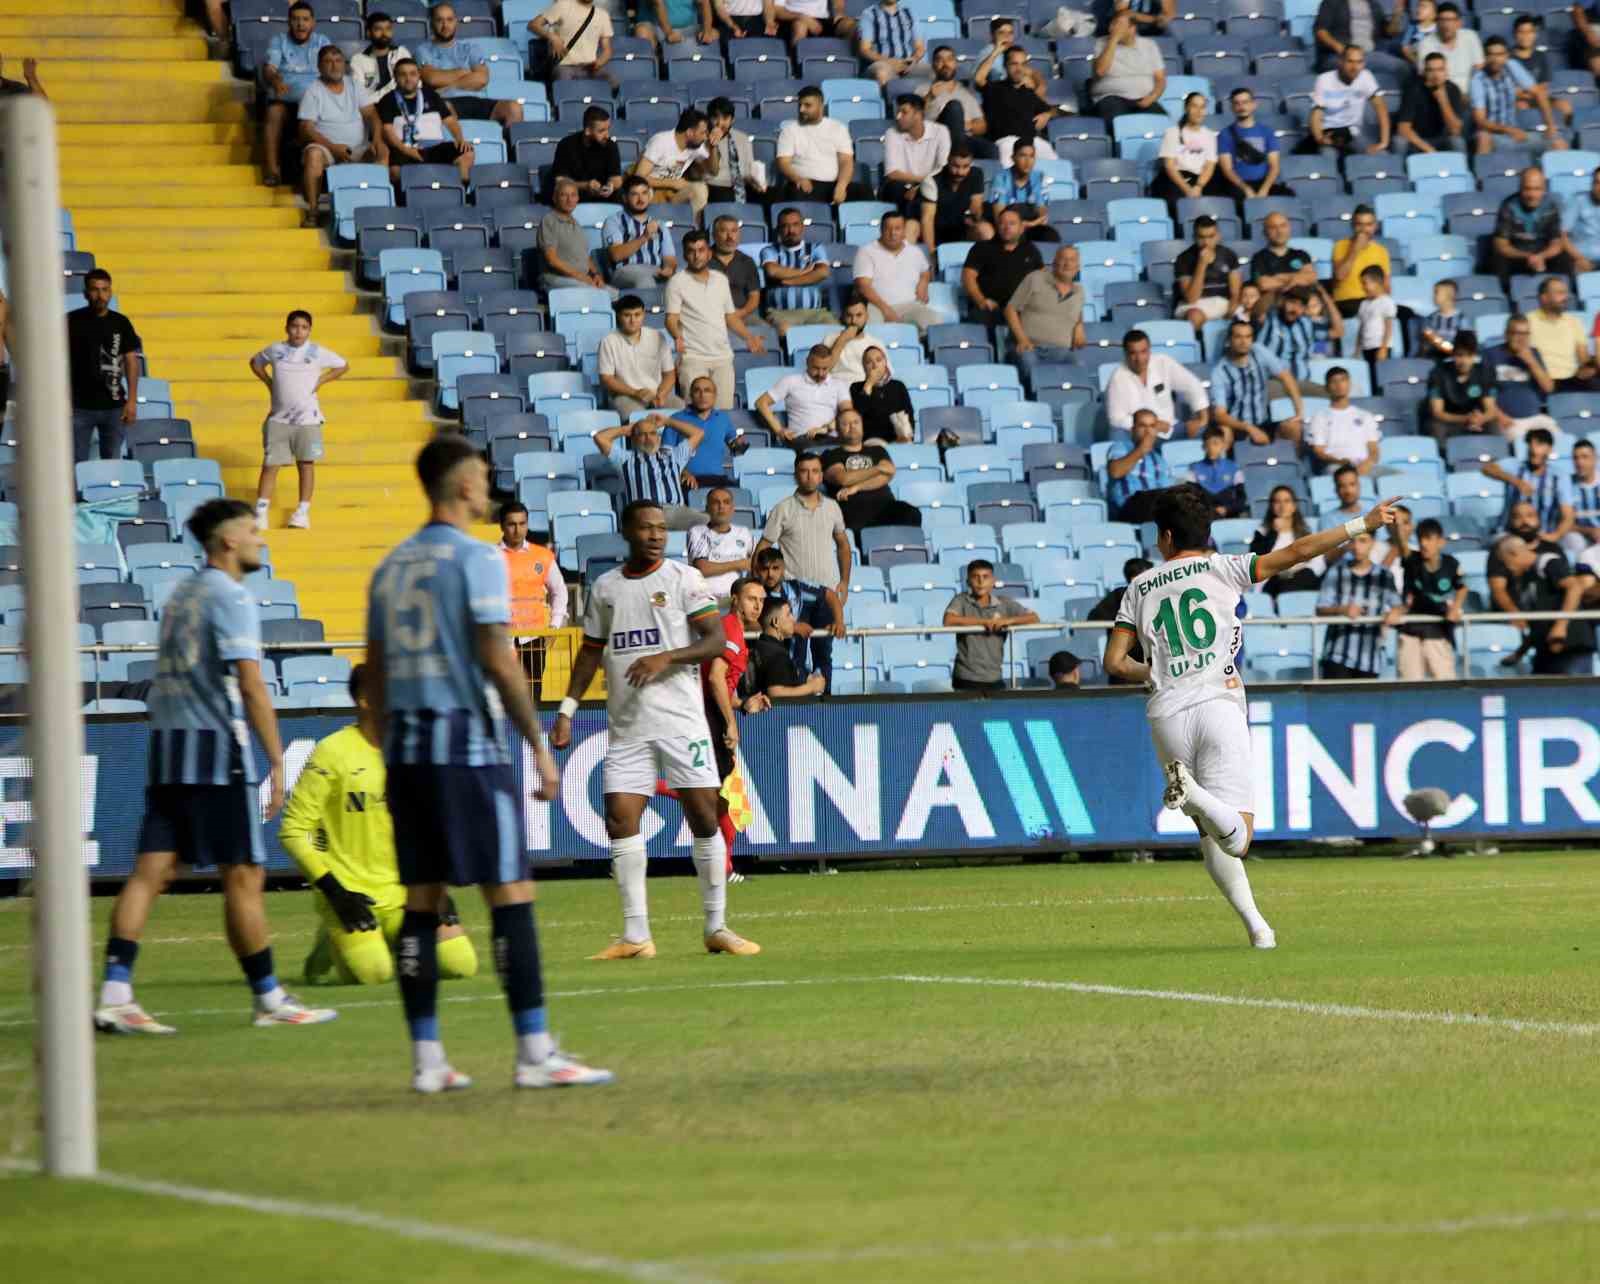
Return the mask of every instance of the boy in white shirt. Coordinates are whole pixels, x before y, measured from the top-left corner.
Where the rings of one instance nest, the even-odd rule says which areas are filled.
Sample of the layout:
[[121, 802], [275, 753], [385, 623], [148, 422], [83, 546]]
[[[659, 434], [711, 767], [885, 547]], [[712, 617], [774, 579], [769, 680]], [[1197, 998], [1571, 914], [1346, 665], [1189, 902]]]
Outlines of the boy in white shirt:
[[308, 311], [294, 310], [286, 318], [286, 341], [269, 345], [250, 359], [251, 372], [268, 387], [272, 403], [263, 427], [264, 459], [259, 478], [255, 513], [258, 528], [266, 529], [279, 468], [293, 461], [297, 467], [299, 486], [298, 505], [286, 523], [290, 528], [309, 529], [309, 510], [314, 488], [314, 464], [323, 454], [322, 427], [324, 420], [317, 395], [321, 386], [348, 373], [349, 365], [336, 353], [310, 341], [312, 318]]
[[1361, 272], [1361, 283], [1365, 296], [1358, 310], [1358, 342], [1363, 355], [1368, 363], [1374, 387], [1378, 386], [1378, 363], [1390, 358], [1398, 309], [1392, 296], [1385, 292], [1385, 276], [1381, 267], [1369, 266]]

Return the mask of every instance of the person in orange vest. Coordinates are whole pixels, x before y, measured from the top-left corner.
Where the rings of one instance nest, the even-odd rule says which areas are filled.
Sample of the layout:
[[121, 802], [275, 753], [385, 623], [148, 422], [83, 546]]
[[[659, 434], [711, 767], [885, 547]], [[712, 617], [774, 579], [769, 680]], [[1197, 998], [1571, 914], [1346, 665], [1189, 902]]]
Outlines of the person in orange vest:
[[564, 627], [568, 616], [568, 591], [553, 549], [529, 541], [529, 511], [523, 503], [513, 500], [502, 506], [499, 519], [502, 536], [500, 547], [506, 557], [511, 591], [511, 616], [510, 633], [514, 637], [525, 668], [536, 683], [542, 675], [545, 655], [545, 639], [530, 636], [538, 630]]

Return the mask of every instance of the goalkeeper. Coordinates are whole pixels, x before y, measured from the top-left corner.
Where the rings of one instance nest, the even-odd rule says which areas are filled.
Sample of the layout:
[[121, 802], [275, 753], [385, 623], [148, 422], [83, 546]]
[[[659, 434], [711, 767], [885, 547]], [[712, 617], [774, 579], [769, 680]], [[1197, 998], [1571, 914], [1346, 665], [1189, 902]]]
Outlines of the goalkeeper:
[[[406, 888], [400, 883], [391, 817], [386, 801], [386, 767], [379, 744], [378, 713], [365, 699], [362, 686], [366, 665], [355, 666], [348, 687], [357, 710], [357, 722], [322, 740], [308, 759], [283, 813], [279, 839], [314, 887], [321, 926], [304, 970], [307, 983], [376, 985], [394, 977], [392, 946], [404, 919]], [[447, 895], [438, 932], [438, 965], [441, 978], [474, 977], [478, 964], [474, 949]]]

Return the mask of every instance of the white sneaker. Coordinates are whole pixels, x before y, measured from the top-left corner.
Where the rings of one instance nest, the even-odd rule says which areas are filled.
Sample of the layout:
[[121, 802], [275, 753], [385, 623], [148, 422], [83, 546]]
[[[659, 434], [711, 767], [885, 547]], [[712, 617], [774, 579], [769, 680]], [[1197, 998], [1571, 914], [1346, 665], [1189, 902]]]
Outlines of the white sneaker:
[[259, 1028], [281, 1025], [315, 1025], [335, 1020], [338, 1014], [336, 1010], [324, 1008], [309, 1008], [294, 996], [288, 994], [276, 1009], [270, 1010], [256, 1008], [252, 1024]]
[[600, 1086], [613, 1082], [614, 1074], [608, 1070], [590, 1067], [563, 1053], [558, 1049], [542, 1061], [534, 1064], [519, 1063], [515, 1066], [513, 1083], [515, 1088], [549, 1088], [575, 1086]]
[[738, 871], [734, 871], [727, 874], [725, 882], [729, 885], [733, 885], [741, 883], [745, 880], [746, 876]]
[[107, 1033], [125, 1034], [172, 1035], [177, 1033], [176, 1028], [160, 1023], [146, 1013], [137, 1002], [100, 1007], [94, 1012], [93, 1020], [96, 1030]]
[[412, 1083], [414, 1091], [427, 1095], [464, 1090], [472, 1086], [472, 1078], [446, 1065], [439, 1068], [415, 1071]]
[[1265, 924], [1250, 931], [1250, 940], [1252, 948], [1263, 950], [1275, 949], [1276, 945], [1275, 933], [1270, 925]]
[[1166, 765], [1167, 783], [1163, 798], [1164, 808], [1183, 811], [1188, 803], [1188, 788], [1190, 781], [1188, 770], [1182, 762], [1174, 760]]
[[309, 509], [304, 506], [296, 508], [287, 520], [286, 524], [289, 528], [302, 529], [310, 529]]

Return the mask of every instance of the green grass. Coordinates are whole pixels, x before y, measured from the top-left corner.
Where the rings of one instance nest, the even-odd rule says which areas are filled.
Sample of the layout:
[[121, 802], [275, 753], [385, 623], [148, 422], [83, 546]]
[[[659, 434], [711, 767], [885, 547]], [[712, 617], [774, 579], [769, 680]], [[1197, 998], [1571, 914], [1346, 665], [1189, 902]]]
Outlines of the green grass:
[[[1198, 864], [994, 868], [759, 878], [731, 891], [732, 922], [766, 947], [759, 959], [710, 958], [700, 951], [694, 884], [686, 878], [653, 882], [657, 961], [606, 965], [583, 961], [614, 930], [614, 889], [598, 880], [549, 885], [539, 912], [555, 1026], [567, 1044], [619, 1073], [611, 1089], [513, 1094], [506, 1018], [491, 975], [446, 987], [441, 1017], [453, 1062], [479, 1079], [470, 1093], [425, 1100], [411, 1095], [403, 1027], [394, 991], [318, 990], [319, 999], [348, 1005], [336, 1024], [308, 1030], [253, 1030], [212, 897], [176, 897], [159, 905], [138, 970], [140, 1000], [183, 1028], [178, 1039], [98, 1042], [102, 1164], [110, 1172], [517, 1239], [500, 1250], [82, 1184], [0, 1175], [7, 1277], [35, 1284], [85, 1280], [90, 1266], [114, 1263], [121, 1284], [207, 1275], [220, 1281], [710, 1279], [728, 1284], [1093, 1281], [1571, 1281], [1600, 1278], [1600, 1194], [1594, 1186], [1596, 1014], [1600, 1012], [1593, 857], [1578, 853], [1415, 863], [1349, 859], [1253, 863], [1252, 875], [1282, 947], [1255, 953]], [[1572, 1024], [1567, 1030], [1424, 1022], [1055, 989], [909, 982], [901, 975], [1078, 983]], [[9, 903], [0, 920], [0, 1121], [29, 1077], [27, 907]], [[314, 922], [305, 894], [270, 897], [281, 972], [296, 971]], [[566, 1264], [522, 1260], [533, 1242], [567, 1251]], [[12, 1130], [27, 1155], [35, 1144], [22, 1117]], [[484, 913], [468, 911], [482, 951]]]

